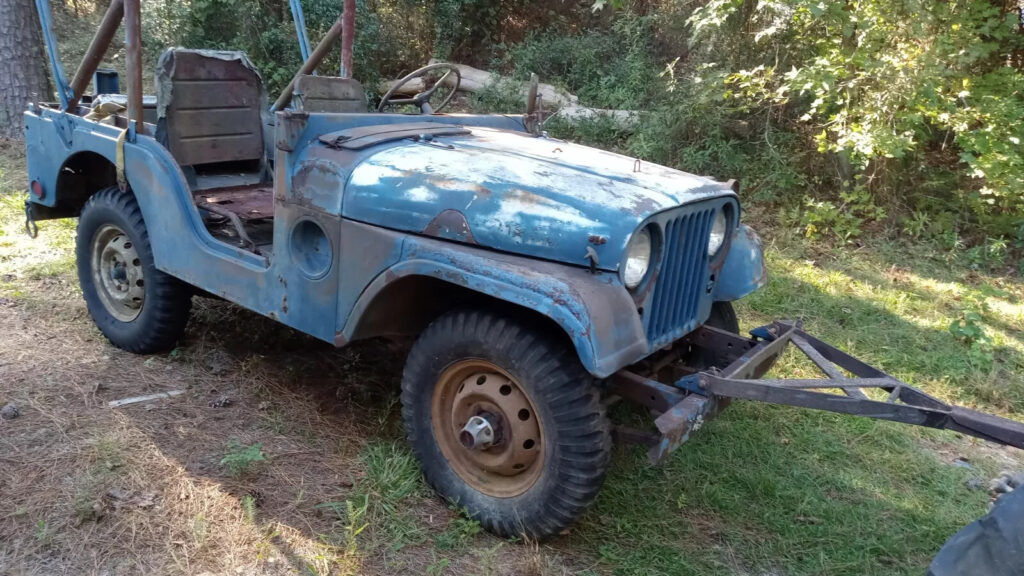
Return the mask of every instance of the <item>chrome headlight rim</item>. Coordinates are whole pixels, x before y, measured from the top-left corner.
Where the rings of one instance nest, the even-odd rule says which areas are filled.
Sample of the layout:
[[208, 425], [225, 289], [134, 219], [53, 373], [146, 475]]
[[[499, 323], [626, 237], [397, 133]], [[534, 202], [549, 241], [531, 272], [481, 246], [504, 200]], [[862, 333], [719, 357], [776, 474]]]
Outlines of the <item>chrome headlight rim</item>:
[[[660, 243], [657, 224], [649, 223], [638, 228], [630, 237], [625, 249], [619, 276], [628, 291], [637, 292], [647, 285], [655, 267], [656, 257]], [[646, 250], [646, 260], [640, 273], [630, 271], [630, 262], [634, 257], [633, 250]]]
[[729, 232], [729, 216], [725, 213], [727, 207], [723, 206], [715, 211], [715, 219], [712, 220], [711, 229], [708, 234], [708, 258], [714, 258], [721, 251]]
[[707, 256], [710, 260], [715, 261], [725, 253], [724, 249], [729, 242], [728, 241], [735, 227], [734, 209], [732, 204], [726, 203], [717, 210], [709, 233]]

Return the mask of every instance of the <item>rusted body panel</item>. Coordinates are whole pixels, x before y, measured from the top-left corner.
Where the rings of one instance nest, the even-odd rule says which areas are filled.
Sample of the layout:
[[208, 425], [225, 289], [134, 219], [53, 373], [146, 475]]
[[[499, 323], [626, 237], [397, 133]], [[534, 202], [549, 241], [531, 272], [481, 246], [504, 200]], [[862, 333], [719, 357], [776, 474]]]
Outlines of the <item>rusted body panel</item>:
[[[606, 272], [594, 274], [585, 269], [469, 247], [453, 250], [451, 243], [423, 237], [377, 232], [377, 244], [391, 249], [380, 249], [373, 260], [384, 258], [394, 263], [390, 267], [372, 266], [382, 270], [359, 296], [339, 335], [340, 341], [347, 342], [359, 333], [365, 312], [389, 285], [413, 277], [433, 278], [453, 287], [459, 287], [536, 312], [550, 319], [566, 333], [586, 369], [597, 377], [606, 377], [622, 367], [641, 359], [652, 351], [644, 336], [642, 321], [630, 296], [622, 286], [618, 274]], [[345, 230], [354, 235], [366, 224], [345, 223]], [[400, 244], [402, 250], [396, 254], [392, 248]]]
[[734, 193], [721, 183], [647, 163], [637, 172], [633, 171], [634, 159], [557, 140], [522, 133], [475, 127], [470, 135], [437, 137], [429, 143], [405, 140], [378, 150], [353, 167], [346, 187], [343, 213], [348, 218], [416, 233], [427, 233], [440, 228], [433, 222], [446, 210], [463, 215], [469, 229], [456, 235], [483, 246], [581, 266], [588, 264], [585, 255], [588, 244], [594, 249], [601, 270], [617, 271], [625, 247], [633, 231], [653, 215], [697, 202], [736, 197]]

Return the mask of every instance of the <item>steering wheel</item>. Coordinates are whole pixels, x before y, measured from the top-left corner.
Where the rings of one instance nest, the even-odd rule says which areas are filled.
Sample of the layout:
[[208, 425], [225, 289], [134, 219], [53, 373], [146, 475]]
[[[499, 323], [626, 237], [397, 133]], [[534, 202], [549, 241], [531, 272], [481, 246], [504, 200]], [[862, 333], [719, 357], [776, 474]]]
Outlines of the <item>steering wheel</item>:
[[[461, 84], [461, 75], [456, 65], [448, 63], [436, 63], [418, 69], [404, 77], [392, 86], [382, 98], [378, 107], [378, 112], [383, 112], [387, 106], [415, 105], [420, 108], [422, 114], [430, 114], [441, 110], [448, 105]], [[403, 86], [413, 80], [424, 76], [433, 70], [447, 70], [443, 76], [428, 89], [409, 98], [393, 98], [396, 92]], [[453, 72], [455, 76], [455, 83], [450, 92], [441, 104], [435, 110], [430, 106], [429, 100], [440, 86], [444, 83]]]

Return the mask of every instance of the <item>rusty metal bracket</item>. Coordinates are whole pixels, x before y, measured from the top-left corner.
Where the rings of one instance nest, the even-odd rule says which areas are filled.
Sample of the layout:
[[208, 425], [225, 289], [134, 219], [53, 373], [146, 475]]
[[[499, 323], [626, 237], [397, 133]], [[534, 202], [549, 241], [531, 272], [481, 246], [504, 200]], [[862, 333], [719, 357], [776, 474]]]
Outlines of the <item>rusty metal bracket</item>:
[[[681, 445], [730, 399], [742, 399], [828, 411], [954, 431], [997, 443], [1024, 449], [1024, 423], [948, 404], [923, 392], [804, 332], [799, 322], [778, 321], [751, 332], [758, 335], [749, 339], [708, 327], [699, 328], [683, 340], [693, 348], [713, 351], [722, 368], [714, 367], [689, 375], [670, 385], [661, 383], [628, 371], [621, 371], [610, 379], [612, 393], [647, 407], [654, 415], [659, 440], [649, 449], [649, 460], [656, 464]], [[818, 367], [824, 378], [769, 379], [762, 378], [791, 343]], [[884, 400], [872, 399], [865, 391], [878, 389], [888, 393]], [[829, 389], [838, 390], [840, 394], [824, 392]], [[631, 433], [623, 438], [638, 437]]]
[[201, 202], [196, 204], [200, 208], [226, 218], [230, 221], [239, 237], [241, 245], [257, 255], [261, 255], [257, 245], [251, 238], [245, 230], [244, 226], [239, 217], [236, 213], [214, 203], [208, 202]]
[[25, 213], [26, 217], [25, 226], [26, 232], [30, 238], [35, 239], [38, 235], [38, 227], [35, 221], [33, 210], [33, 204], [27, 198], [25, 201]]

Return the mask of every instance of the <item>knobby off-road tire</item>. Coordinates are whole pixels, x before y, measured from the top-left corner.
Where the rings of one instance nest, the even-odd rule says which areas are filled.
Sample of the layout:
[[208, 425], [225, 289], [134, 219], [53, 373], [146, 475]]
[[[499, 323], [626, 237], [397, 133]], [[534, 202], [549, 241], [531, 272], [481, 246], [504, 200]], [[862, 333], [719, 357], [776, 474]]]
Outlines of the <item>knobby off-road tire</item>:
[[[402, 384], [402, 413], [409, 442], [429, 484], [445, 498], [462, 509], [489, 531], [501, 536], [542, 539], [561, 532], [575, 520], [594, 499], [604, 479], [611, 448], [610, 426], [594, 378], [583, 369], [573, 350], [533, 324], [480, 310], [457, 310], [441, 316], [423, 332], [409, 353]], [[475, 415], [493, 425], [494, 444], [482, 449], [468, 447], [467, 442], [476, 436], [465, 436], [463, 425]]]
[[78, 277], [89, 314], [105, 337], [116, 347], [135, 353], [151, 353], [172, 348], [183, 333], [191, 306], [191, 291], [185, 283], [156, 269], [147, 230], [139, 207], [132, 193], [110, 187], [99, 191], [90, 198], [81, 212], [77, 228], [76, 249]]
[[[739, 335], [739, 325], [737, 316], [731, 302], [721, 301], [715, 301], [712, 306], [710, 314], [704, 325], [727, 331]], [[693, 366], [698, 364], [704, 367], [717, 366], [724, 369], [723, 363], [714, 352], [707, 350], [699, 350], [694, 352], [698, 356], [684, 359], [684, 364]]]
[[739, 334], [739, 322], [733, 306], [731, 302], [723, 301], [717, 301], [713, 303], [710, 315], [705, 324], [706, 325], [736, 334]]

